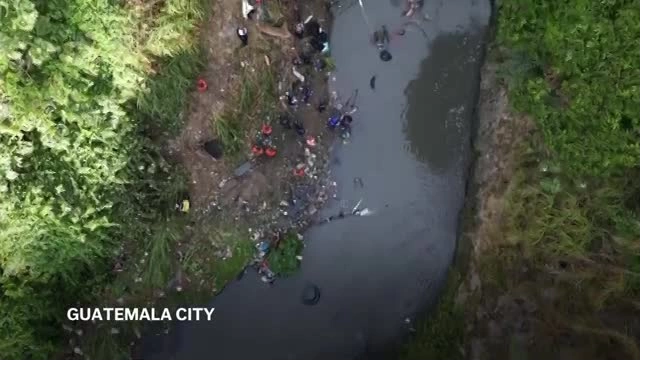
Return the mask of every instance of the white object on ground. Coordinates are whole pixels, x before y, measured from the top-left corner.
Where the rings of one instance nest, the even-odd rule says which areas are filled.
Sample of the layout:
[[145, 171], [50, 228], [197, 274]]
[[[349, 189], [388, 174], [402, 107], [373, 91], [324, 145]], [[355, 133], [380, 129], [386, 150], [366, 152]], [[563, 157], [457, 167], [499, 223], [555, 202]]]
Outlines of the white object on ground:
[[360, 199], [357, 204], [356, 204], [352, 210], [352, 213], [355, 213], [358, 209], [362, 202], [362, 199]]
[[362, 210], [358, 213], [361, 216], [365, 216], [372, 215], [373, 213], [373, 211], [372, 211], [367, 208], [366, 208]]
[[292, 68], [293, 73], [297, 79], [298, 78], [301, 82], [305, 82], [305, 77], [297, 71], [295, 67]]
[[255, 7], [249, 4], [248, 1], [249, 0], [242, 0], [242, 13], [245, 19], [248, 19], [248, 14], [255, 9]]

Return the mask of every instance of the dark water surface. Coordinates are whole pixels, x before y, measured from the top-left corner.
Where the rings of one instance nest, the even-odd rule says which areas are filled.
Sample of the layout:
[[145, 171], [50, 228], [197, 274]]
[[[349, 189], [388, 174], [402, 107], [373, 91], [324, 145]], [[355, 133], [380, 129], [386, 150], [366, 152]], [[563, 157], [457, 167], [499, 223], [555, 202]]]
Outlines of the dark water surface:
[[[176, 328], [166, 338], [149, 343], [148, 358], [240, 359], [245, 358], [350, 358], [382, 355], [406, 334], [406, 317], [414, 321], [418, 314], [436, 299], [451, 261], [457, 237], [458, 217], [463, 203], [469, 153], [469, 138], [478, 86], [479, 63], [490, 14], [489, 0], [426, 0], [423, 11], [431, 19], [420, 23], [427, 36], [416, 25], [408, 25], [404, 36], [393, 35], [390, 48], [393, 58], [390, 62], [380, 62], [376, 49], [369, 44], [369, 30], [357, 5], [346, 5], [338, 12], [331, 37], [331, 51], [337, 67], [333, 89], [346, 98], [355, 88], [359, 89], [358, 106], [350, 144], [337, 144], [332, 174], [338, 185], [338, 197], [349, 209], [362, 198], [362, 206], [374, 211], [374, 215], [348, 218], [313, 228], [305, 235], [306, 246], [301, 272], [288, 279], [280, 279], [272, 287], [262, 283], [254, 273], [247, 273], [242, 280], [231, 283], [210, 305], [216, 308], [213, 322], [186, 323]], [[369, 22], [375, 27], [385, 24], [393, 34], [407, 20], [401, 17], [403, 1], [363, 0]], [[317, 306], [304, 306], [300, 299], [302, 291], [308, 282], [318, 285], [323, 293]], [[337, 214], [341, 201], [329, 203], [323, 214]], [[354, 186], [354, 177], [362, 178], [364, 188]], [[368, 86], [372, 75], [376, 75], [375, 91]]]

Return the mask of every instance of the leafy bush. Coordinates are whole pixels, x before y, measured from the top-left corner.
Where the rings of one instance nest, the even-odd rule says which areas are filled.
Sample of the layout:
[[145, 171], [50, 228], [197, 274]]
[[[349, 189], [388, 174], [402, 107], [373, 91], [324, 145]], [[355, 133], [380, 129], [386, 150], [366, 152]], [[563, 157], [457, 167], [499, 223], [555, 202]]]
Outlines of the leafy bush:
[[286, 235], [277, 248], [272, 250], [268, 255], [268, 261], [272, 270], [279, 275], [286, 276], [293, 274], [300, 268], [300, 262], [297, 257], [302, 251], [304, 247], [303, 242], [299, 239], [295, 233], [290, 233]]
[[[122, 237], [140, 228], [143, 206], [160, 199], [160, 195], [134, 194], [136, 190], [158, 192], [169, 177], [167, 166], [141, 132], [141, 119], [160, 119], [154, 107], [160, 102], [145, 97], [146, 84], [153, 87], [153, 79], [149, 79], [150, 64], [154, 57], [171, 57], [175, 62], [181, 53], [189, 53], [195, 40], [196, 23], [202, 19], [204, 0], [180, 0], [145, 3], [81, 0], [17, 0], [0, 4], [0, 185], [0, 306], [13, 314], [0, 321], [0, 349], [2, 358], [47, 357], [54, 348], [57, 322], [63, 319], [64, 308], [85, 295], [108, 271], [106, 260], [119, 245]], [[165, 85], [169, 93], [184, 89], [185, 82]], [[144, 102], [141, 113], [134, 109], [137, 98]], [[180, 78], [192, 75], [190, 68]]]

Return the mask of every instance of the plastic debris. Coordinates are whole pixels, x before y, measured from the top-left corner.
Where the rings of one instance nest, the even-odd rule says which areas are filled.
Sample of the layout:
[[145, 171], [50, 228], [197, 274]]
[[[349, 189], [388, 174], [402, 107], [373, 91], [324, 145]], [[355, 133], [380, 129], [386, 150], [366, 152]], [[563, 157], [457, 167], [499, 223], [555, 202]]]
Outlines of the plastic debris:
[[252, 154], [256, 157], [261, 156], [264, 152], [263, 148], [257, 145], [253, 145], [251, 150]]
[[370, 80], [370, 86], [373, 91], [375, 89], [375, 85], [376, 75], [373, 75]]
[[367, 208], [364, 209], [359, 211], [356, 215], [363, 216], [373, 215], [373, 211], [372, 211]]
[[249, 4], [248, 0], [242, 0], [242, 14], [245, 20], [251, 18], [251, 13], [252, 15], [254, 10], [255, 12], [255, 7], [250, 4]]
[[238, 177], [242, 176], [252, 169], [253, 165], [252, 162], [248, 161], [237, 167], [234, 171], [234, 176]]
[[266, 156], [270, 158], [275, 157], [277, 153], [276, 149], [272, 147], [267, 147], [265, 151]]
[[262, 127], [261, 132], [263, 135], [267, 135], [267, 136], [272, 134], [273, 129], [271, 125], [267, 124], [263, 124]]
[[208, 87], [208, 85], [206, 81], [204, 79], [200, 78], [197, 81], [197, 88], [198, 92], [203, 92], [207, 91]]
[[248, 31], [246, 27], [238, 27], [236, 31], [237, 35], [241, 41], [242, 42], [242, 46], [247, 46], [248, 42]]
[[352, 214], [356, 214], [357, 211], [358, 213], [359, 207], [361, 205], [362, 201], [362, 199], [360, 199], [353, 208], [352, 210]]
[[304, 165], [301, 164], [294, 168], [293, 172], [295, 176], [301, 177], [305, 175], [305, 169]]
[[187, 200], [183, 200], [181, 210], [184, 213], [188, 213], [190, 208], [190, 201], [186, 199]]
[[257, 249], [261, 252], [265, 254], [266, 254], [269, 252], [270, 246], [269, 242], [265, 241], [261, 241], [257, 246]]
[[299, 72], [297, 70], [294, 66], [292, 69], [292, 70], [295, 77], [302, 82], [305, 82], [305, 77]]
[[316, 139], [312, 136], [308, 136], [306, 140], [306, 144], [310, 147], [315, 147], [316, 145]]

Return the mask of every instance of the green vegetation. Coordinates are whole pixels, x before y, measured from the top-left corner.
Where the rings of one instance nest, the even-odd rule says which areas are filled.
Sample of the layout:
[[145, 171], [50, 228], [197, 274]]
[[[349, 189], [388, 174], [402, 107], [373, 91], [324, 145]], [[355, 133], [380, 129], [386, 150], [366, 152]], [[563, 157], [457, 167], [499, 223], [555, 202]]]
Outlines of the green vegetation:
[[252, 65], [245, 65], [240, 68], [239, 84], [241, 88], [234, 91], [228, 100], [227, 106], [220, 117], [216, 118], [215, 123], [216, 130], [225, 148], [225, 153], [229, 156], [238, 154], [245, 146], [250, 131], [274, 115], [278, 107], [279, 97], [277, 90], [277, 75], [270, 59], [266, 60], [263, 56], [272, 55], [272, 41], [262, 38], [255, 38], [249, 48], [239, 49], [237, 60], [241, 61], [246, 60], [252, 61]]
[[296, 272], [300, 266], [300, 260], [297, 258], [301, 253], [304, 247], [303, 243], [295, 233], [288, 233], [282, 240], [277, 248], [272, 250], [267, 256], [270, 267], [272, 271], [281, 276], [287, 276]]
[[[586, 0], [545, 2], [523, 0], [499, 2], [495, 56], [501, 67], [501, 79], [508, 89], [511, 103], [521, 121], [530, 116], [539, 129], [528, 135], [521, 148], [511, 148], [515, 158], [513, 178], [503, 188], [501, 213], [497, 220], [486, 220], [488, 233], [480, 237], [490, 248], [478, 254], [477, 265], [482, 282], [480, 304], [494, 302], [505, 293], [514, 293], [540, 305], [535, 315], [535, 344], [524, 357], [558, 357], [562, 348], [561, 335], [569, 334], [577, 356], [587, 358], [639, 358], [639, 165], [640, 126], [639, 105], [639, 0], [613, 0], [594, 2]], [[444, 298], [425, 326], [439, 328], [453, 317], [455, 295]], [[436, 348], [435, 356], [446, 356], [445, 347], [433, 345], [447, 343], [441, 331], [423, 332], [410, 347]], [[496, 349], [489, 355], [493, 357], [513, 357], [515, 352], [498, 353]], [[548, 303], [542, 292], [556, 293], [558, 300]], [[476, 305], [464, 309], [474, 317]], [[434, 354], [417, 352], [410, 353], [430, 357]], [[454, 340], [462, 345], [462, 335]]]
[[[157, 139], [162, 132], [176, 130], [181, 124], [186, 95], [203, 63], [197, 44], [197, 27], [206, 12], [206, 0], [173, 0], [165, 2], [66, 0], [19, 0], [0, 3], [0, 147], [0, 276], [0, 354], [2, 358], [51, 358], [59, 348], [65, 309], [79, 301], [94, 301], [105, 293], [113, 258], [136, 249], [147, 249], [149, 256], [140, 269], [140, 280], [150, 287], [161, 285], [170, 273], [167, 254], [170, 242], [180, 236], [180, 222], [168, 214], [182, 189], [174, 168], [160, 157]], [[112, 283], [110, 290], [119, 290], [120, 283]]]
[[463, 310], [455, 305], [453, 299], [456, 295], [460, 284], [460, 274], [456, 271], [451, 269], [445, 286], [444, 291], [439, 304], [430, 315], [432, 319], [421, 323], [421, 327], [416, 329], [414, 341], [405, 344], [402, 354], [403, 358], [408, 359], [458, 359], [462, 358], [460, 347], [461, 347], [464, 328]]

